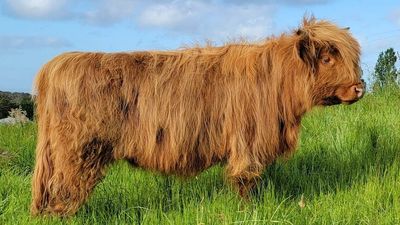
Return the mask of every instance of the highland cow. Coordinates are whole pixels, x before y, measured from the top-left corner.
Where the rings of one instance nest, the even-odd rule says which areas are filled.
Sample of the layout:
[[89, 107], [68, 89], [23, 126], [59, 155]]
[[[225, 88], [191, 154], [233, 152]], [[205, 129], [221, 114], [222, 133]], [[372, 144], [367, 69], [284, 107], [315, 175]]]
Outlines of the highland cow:
[[326, 21], [310, 18], [304, 20], [302, 26], [297, 30], [257, 43], [228, 44], [221, 47], [200, 47], [171, 51], [152, 51], [119, 53], [69, 52], [56, 57], [42, 67], [36, 78], [38, 135], [35, 170], [33, 176], [31, 210], [33, 214], [47, 213], [61, 215], [74, 214], [104, 174], [106, 167], [117, 160], [127, 160], [133, 166], [163, 173], [185, 176], [194, 175], [219, 162], [226, 164], [226, 175], [242, 196], [246, 197], [265, 167], [282, 155], [290, 154], [295, 148], [302, 116], [314, 106], [352, 103], [360, 99], [365, 91], [360, 75], [360, 47], [349, 31]]

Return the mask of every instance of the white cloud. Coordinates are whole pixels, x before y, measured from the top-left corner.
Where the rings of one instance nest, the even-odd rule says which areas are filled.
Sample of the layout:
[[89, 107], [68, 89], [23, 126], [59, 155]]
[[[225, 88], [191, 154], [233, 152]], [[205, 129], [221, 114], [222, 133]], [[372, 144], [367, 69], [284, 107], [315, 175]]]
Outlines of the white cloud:
[[123, 20], [132, 16], [134, 12], [137, 1], [135, 0], [104, 0], [98, 1], [92, 7], [92, 8], [82, 14], [81, 16], [85, 21], [93, 24], [102, 25], [107, 25], [115, 23]]
[[[51, 20], [56, 19], [74, 20], [95, 25], [110, 25], [124, 21], [141, 26], [142, 28], [157, 29], [167, 32], [183, 35], [188, 35], [201, 39], [226, 40], [226, 38], [236, 38], [241, 37], [251, 39], [259, 39], [271, 33], [272, 21], [275, 10], [276, 0], [264, 1], [255, 0], [247, 1], [222, 1], [206, 0], [202, 1], [192, 0], [176, 0], [172, 1], [150, 0], [146, 2], [135, 0], [91, 0], [87, 1], [69, 0], [6, 0], [6, 10], [14, 16], [27, 19], [47, 19]], [[297, 0], [301, 2], [318, 2], [322, 0]], [[294, 0], [285, 0], [289, 2], [294, 2]]]
[[84, 1], [72, 0], [6, 0], [4, 7], [9, 14], [16, 17], [28, 19], [34, 19], [51, 20], [55, 19], [76, 20], [83, 22], [98, 25], [107, 25], [122, 21], [132, 16], [134, 11], [137, 0], [88, 0]]
[[64, 7], [68, 4], [68, 0], [6, 0], [6, 6], [11, 13], [18, 17], [34, 19], [57, 18], [65, 16], [65, 11], [63, 11]]
[[[123, 21], [129, 21], [136, 22], [142, 26], [147, 27], [155, 27], [176, 28], [175, 30], [196, 31], [205, 24], [209, 23], [210, 28], [215, 21], [220, 27], [223, 22], [234, 23], [239, 26], [241, 31], [236, 33], [252, 34], [259, 37], [259, 33], [265, 33], [264, 29], [259, 24], [265, 22], [269, 25], [273, 11], [272, 8], [281, 4], [292, 5], [301, 5], [322, 4], [328, 2], [327, 0], [245, 0], [221, 0], [217, 1], [213, 0], [175, 0], [171, 1], [151, 0], [146, 1], [132, 0], [87, 0], [83, 1], [73, 0], [5, 0], [5, 8], [8, 13], [14, 16], [27, 19], [71, 19], [98, 25], [108, 25]], [[249, 25], [251, 17], [259, 21], [258, 28]]]
[[179, 8], [174, 5], [162, 4], [155, 4], [157, 5], [152, 5], [145, 9], [140, 16], [139, 21], [142, 25], [147, 26], [172, 27], [182, 22], [187, 18], [190, 17], [191, 12], [185, 12], [185, 7]]
[[280, 5], [278, 4], [295, 5], [311, 5], [322, 4], [330, 2], [332, 2], [333, 1], [325, 0], [225, 0], [223, 1], [227, 4], [236, 4], [240, 5], [247, 4], [273, 4]]
[[53, 37], [32, 36], [10, 35], [3, 35], [5, 36], [0, 36], [0, 48], [3, 49], [11, 49], [18, 50], [16, 49], [37, 48], [55, 48], [68, 47], [72, 45], [67, 41], [59, 38]]
[[322, 4], [330, 2], [327, 0], [287, 0], [279, 1], [279, 0], [276, 2], [282, 2], [288, 4], [301, 5], [305, 5]]
[[[231, 6], [227, 8], [223, 8], [223, 6], [215, 12], [217, 20], [215, 30], [220, 32], [220, 36], [224, 37], [226, 36], [235, 38], [237, 37], [241, 37], [253, 39], [258, 39], [263, 38], [267, 35], [272, 32], [272, 22], [275, 9], [272, 5], [243, 5], [241, 6]], [[223, 16], [219, 17], [221, 10], [225, 12]]]
[[188, 34], [202, 38], [221, 39], [229, 37], [234, 38], [241, 37], [253, 39], [262, 38], [271, 31], [272, 17], [274, 14], [274, 8], [272, 5], [262, 4], [254, 5], [256, 4], [223, 4], [216, 2], [211, 2], [207, 3], [198, 1], [186, 1], [178, 0], [168, 4], [164, 3], [157, 3], [146, 7], [139, 16], [138, 21], [141, 26], [148, 27], [167, 28], [176, 32]]

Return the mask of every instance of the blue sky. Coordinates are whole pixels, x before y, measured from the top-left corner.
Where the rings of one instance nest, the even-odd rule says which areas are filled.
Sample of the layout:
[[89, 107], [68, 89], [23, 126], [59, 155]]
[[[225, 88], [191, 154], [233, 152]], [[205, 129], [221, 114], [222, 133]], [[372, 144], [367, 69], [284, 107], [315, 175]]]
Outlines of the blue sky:
[[66, 51], [105, 51], [109, 52], [162, 49], [167, 50], [197, 44], [205, 44], [208, 40], [219, 45], [233, 39], [244, 38], [251, 40], [259, 40], [273, 34], [291, 31], [297, 27], [305, 14], [312, 14], [317, 18], [330, 20], [343, 27], [351, 27], [351, 31], [359, 41], [362, 47], [362, 66], [367, 77], [373, 70], [379, 52], [391, 47], [400, 52], [400, 0], [383, 0], [379, 1], [367, 0], [352, 1], [340, 0], [242, 0], [203, 0], [173, 1], [151, 0], [84, 0], [0, 0], [0, 81], [0, 90], [31, 92], [33, 78], [42, 65], [56, 55]]

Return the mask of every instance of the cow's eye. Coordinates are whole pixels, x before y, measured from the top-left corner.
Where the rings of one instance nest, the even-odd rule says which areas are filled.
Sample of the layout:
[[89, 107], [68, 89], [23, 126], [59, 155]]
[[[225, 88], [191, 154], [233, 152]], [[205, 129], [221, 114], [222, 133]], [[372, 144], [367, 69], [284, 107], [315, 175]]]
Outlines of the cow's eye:
[[331, 62], [331, 58], [328, 56], [323, 56], [322, 59], [322, 63], [325, 64], [329, 64]]

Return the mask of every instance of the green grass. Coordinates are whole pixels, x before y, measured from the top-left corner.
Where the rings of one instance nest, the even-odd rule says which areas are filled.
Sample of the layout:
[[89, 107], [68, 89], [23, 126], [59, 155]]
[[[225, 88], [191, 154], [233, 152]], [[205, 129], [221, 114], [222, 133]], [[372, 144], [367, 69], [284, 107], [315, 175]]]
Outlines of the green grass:
[[[338, 106], [315, 109], [305, 117], [302, 123], [301, 139], [296, 153], [289, 159], [280, 159], [266, 170], [261, 183], [254, 192], [250, 203], [243, 203], [229, 187], [224, 183], [222, 167], [216, 166], [194, 178], [186, 180], [173, 177], [166, 177], [137, 169], [133, 169], [125, 162], [117, 163], [110, 168], [105, 179], [98, 185], [88, 201], [75, 216], [63, 219], [51, 217], [32, 218], [29, 214], [30, 196], [30, 186], [34, 155], [36, 128], [35, 124], [11, 126], [0, 126], [0, 224], [276, 224], [400, 224], [400, 91], [394, 90], [366, 96], [362, 101], [350, 106]], [[298, 203], [304, 194], [305, 208], [300, 208]]]

